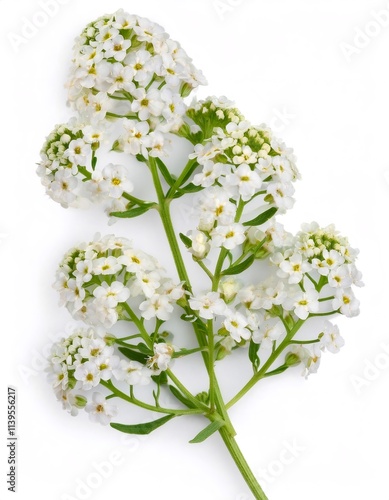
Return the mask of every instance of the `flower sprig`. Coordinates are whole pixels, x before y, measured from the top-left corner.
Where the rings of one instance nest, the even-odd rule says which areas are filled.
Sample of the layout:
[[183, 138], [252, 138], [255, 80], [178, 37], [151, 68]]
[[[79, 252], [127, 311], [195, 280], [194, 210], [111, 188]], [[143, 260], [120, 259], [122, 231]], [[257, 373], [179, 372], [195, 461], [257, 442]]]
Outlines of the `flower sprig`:
[[[338, 328], [328, 318], [333, 315], [356, 316], [360, 307], [353, 288], [362, 286], [361, 275], [356, 266], [357, 252], [333, 225], [321, 227], [316, 223], [304, 224], [297, 235], [289, 234], [275, 218], [294, 206], [294, 184], [300, 177], [293, 152], [264, 125], [252, 125], [228, 98], [214, 96], [187, 104], [186, 99], [193, 89], [206, 82], [178, 42], [172, 41], [162, 27], [148, 20], [119, 11], [90, 23], [76, 40], [69, 84], [69, 101], [76, 114], [68, 123], [56, 126], [43, 145], [38, 172], [49, 196], [65, 208], [81, 205], [85, 200], [102, 203], [110, 220], [138, 218], [150, 210], [158, 212], [178, 275], [167, 277], [161, 261], [139, 249], [126, 238], [107, 235], [69, 249], [59, 266], [54, 286], [70, 314], [87, 325], [54, 344], [48, 365], [49, 379], [62, 406], [74, 416], [84, 409], [91, 419], [126, 433], [148, 434], [177, 416], [197, 414], [204, 417], [208, 425], [190, 441], [197, 444], [218, 431], [256, 499], [267, 499], [238, 446], [228, 410], [261, 380], [300, 365], [304, 376], [317, 372], [323, 352], [337, 353], [344, 344]], [[231, 400], [226, 402], [214, 367], [237, 350], [244, 350], [253, 374]], [[148, 172], [156, 194], [152, 201], [139, 196], [127, 165], [102, 161], [103, 153], [136, 160]], [[210, 383], [197, 395], [175, 373], [175, 366], [185, 362], [188, 355], [201, 359]], [[161, 414], [161, 418], [141, 424], [111, 422], [119, 415], [115, 399]], [[195, 222], [189, 222], [186, 233], [175, 233], [170, 210], [184, 195], [192, 201]], [[192, 152], [184, 159], [180, 174], [174, 175], [163, 160], [172, 154], [172, 138], [192, 144]], [[204, 279], [200, 289], [193, 288], [185, 261], [192, 257]], [[183, 327], [192, 331], [198, 345], [186, 345], [182, 332], [170, 319], [179, 317]], [[161, 395], [168, 390], [177, 403], [171, 407], [161, 406]], [[117, 336], [116, 323], [125, 324], [126, 336]], [[136, 386], [147, 386], [141, 396]]]

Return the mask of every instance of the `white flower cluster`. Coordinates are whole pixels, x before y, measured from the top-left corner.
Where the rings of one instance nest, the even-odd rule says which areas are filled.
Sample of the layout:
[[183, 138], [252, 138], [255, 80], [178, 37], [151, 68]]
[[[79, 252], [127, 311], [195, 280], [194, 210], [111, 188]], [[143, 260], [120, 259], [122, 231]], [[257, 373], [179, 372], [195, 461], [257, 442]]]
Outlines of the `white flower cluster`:
[[111, 380], [129, 385], [146, 385], [150, 383], [151, 377], [167, 369], [172, 356], [174, 352], [172, 347], [166, 344], [154, 344], [154, 351], [155, 355], [144, 365], [139, 362], [120, 358], [113, 346], [114, 338], [97, 329], [90, 328], [88, 329], [79, 329], [67, 338], [61, 340], [53, 345], [49, 359], [48, 376], [58, 400], [62, 402], [63, 408], [74, 416], [83, 408], [88, 414], [91, 420], [99, 422], [105, 425], [117, 414], [117, 408], [106, 400], [105, 396], [99, 392], [93, 392], [92, 396], [88, 398], [89, 392], [95, 390], [102, 381], [107, 382]]
[[[218, 292], [210, 292], [192, 297], [189, 301], [190, 306], [202, 319], [217, 319], [218, 335], [225, 338], [219, 343], [223, 351], [229, 352], [236, 344], [243, 345], [248, 340], [260, 345], [263, 350], [270, 353], [276, 342], [285, 338], [288, 328], [312, 316], [330, 313], [339, 313], [349, 317], [357, 315], [359, 311], [359, 303], [351, 289], [353, 285], [362, 287], [361, 276], [355, 265], [357, 251], [351, 248], [347, 239], [338, 234], [333, 226], [322, 229], [315, 223], [303, 225], [302, 231], [294, 237], [283, 230], [281, 225], [269, 227], [267, 236], [282, 247], [269, 259], [277, 268], [276, 274], [259, 283], [245, 286], [231, 276], [221, 281]], [[321, 351], [337, 352], [344, 343], [337, 327], [326, 320], [311, 350], [301, 346], [293, 351], [305, 365], [308, 373], [312, 373], [317, 369]], [[259, 240], [266, 233], [260, 231]]]
[[[332, 225], [322, 229], [315, 223], [302, 225], [302, 230], [289, 244], [271, 257], [271, 261], [278, 266], [277, 275], [287, 283], [290, 288], [289, 297], [283, 305], [284, 309], [293, 311], [295, 315], [301, 319], [305, 319], [311, 313], [319, 312], [319, 294], [323, 293], [329, 298], [327, 302], [331, 306], [330, 310], [337, 311], [348, 317], [356, 316], [359, 312], [359, 303], [352, 290], [351, 286], [362, 286], [361, 274], [356, 267], [355, 262], [358, 251], [350, 247], [348, 240], [339, 234]], [[295, 292], [291, 292], [294, 288]]]
[[223, 247], [229, 250], [244, 242], [246, 237], [244, 226], [236, 220], [240, 204], [247, 205], [254, 197], [276, 208], [280, 214], [292, 207], [294, 201], [292, 197], [294, 193], [293, 183], [299, 176], [293, 153], [272, 136], [271, 131], [264, 126], [254, 127], [240, 115], [239, 111], [232, 107], [230, 102], [224, 98], [211, 97], [206, 101], [199, 103], [189, 111], [188, 115], [198, 129], [203, 142], [196, 145], [194, 153], [189, 156], [198, 162], [202, 168], [201, 172], [193, 176], [192, 184], [204, 188], [195, 201], [195, 205], [199, 214], [199, 223], [197, 229], [188, 234], [193, 243], [191, 251], [196, 258], [200, 259], [205, 257], [211, 247]]
[[109, 164], [102, 168], [96, 168], [95, 153], [99, 148], [103, 135], [103, 128], [89, 125], [78, 124], [74, 119], [67, 124], [57, 125], [47, 138], [41, 152], [41, 159], [37, 171], [42, 183], [46, 188], [46, 193], [55, 201], [59, 203], [65, 208], [72, 206], [78, 206], [83, 199], [93, 202], [101, 200], [108, 200], [109, 206], [109, 211], [114, 210], [117, 203], [121, 206], [127, 202], [124, 197], [133, 190], [133, 185], [128, 179], [126, 167], [119, 165]]
[[[69, 99], [77, 111], [93, 122], [103, 120], [107, 113], [133, 119], [123, 121], [124, 132], [119, 142], [126, 152], [147, 154], [147, 149], [157, 155], [159, 148], [164, 149], [165, 133], [180, 128], [186, 108], [183, 98], [199, 85], [206, 83], [204, 76], [196, 69], [191, 60], [178, 42], [172, 40], [161, 26], [147, 19], [126, 13], [121, 9], [113, 14], [103, 16], [86, 27], [80, 37], [76, 40], [73, 63], [69, 85]], [[136, 134], [142, 134], [142, 139], [138, 138]]]
[[126, 239], [109, 235], [102, 238], [96, 238], [91, 242], [72, 249], [67, 253], [57, 272], [54, 287], [59, 291], [61, 304], [66, 306], [74, 318], [95, 326], [111, 327], [120, 319], [131, 319], [128, 315], [128, 311], [132, 310], [127, 301], [131, 298], [131, 306], [139, 312], [147, 320], [154, 318], [164, 321], [168, 320], [174, 308], [174, 304], [183, 296], [184, 292], [181, 284], [174, 284], [172, 280], [164, 276], [164, 272], [155, 258], [139, 250], [133, 248], [130, 242]]

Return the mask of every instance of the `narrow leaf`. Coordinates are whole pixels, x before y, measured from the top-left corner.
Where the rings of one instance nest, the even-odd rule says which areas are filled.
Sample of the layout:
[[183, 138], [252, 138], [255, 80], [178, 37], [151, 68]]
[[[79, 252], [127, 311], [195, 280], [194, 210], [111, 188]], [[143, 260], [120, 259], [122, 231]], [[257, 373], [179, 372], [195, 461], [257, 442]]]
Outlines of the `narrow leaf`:
[[170, 187], [174, 185], [176, 179], [171, 175], [168, 169], [164, 163], [161, 159], [156, 157], [155, 160], [158, 167], [162, 174], [162, 175], [167, 183]]
[[135, 351], [126, 347], [119, 347], [118, 350], [125, 356], [130, 360], [139, 362], [143, 364], [145, 364], [149, 356], [143, 353]]
[[254, 372], [257, 372], [260, 365], [260, 360], [258, 356], [258, 352], [261, 345], [256, 343], [251, 340], [250, 342], [248, 354], [251, 362], [253, 366]]
[[235, 266], [230, 267], [224, 271], [223, 270], [222, 275], [234, 275], [242, 273], [244, 271], [250, 267], [254, 261], [255, 257], [256, 256], [252, 255], [251, 256], [241, 263]]
[[167, 375], [165, 371], [163, 371], [158, 375], [151, 376], [152, 380], [158, 385], [165, 385], [168, 383], [168, 379]]
[[265, 374], [265, 377], [267, 377], [283, 373], [285, 371], [291, 366], [287, 365], [281, 365], [281, 366], [272, 371]]
[[278, 208], [274, 207], [270, 208], [253, 219], [249, 221], [243, 223], [244, 226], [258, 226], [263, 224], [267, 221], [272, 217], [273, 217], [278, 210]]
[[176, 387], [169, 385], [168, 387], [172, 393], [182, 404], [191, 409], [195, 409], [195, 405], [186, 398], [182, 394]]
[[154, 204], [148, 204], [146, 205], [140, 206], [126, 211], [120, 212], [111, 212], [110, 215], [119, 218], [134, 218], [139, 216], [147, 212]]
[[132, 434], [144, 435], [149, 434], [166, 423], [170, 420], [176, 416], [174, 415], [169, 415], [154, 421], [140, 424], [130, 425], [121, 424], [115, 423], [110, 423], [111, 427], [121, 432]]
[[204, 189], [204, 187], [200, 185], [201, 186], [196, 186], [195, 184], [191, 183], [190, 183], [185, 186], [181, 188], [179, 188], [179, 192], [184, 193], [193, 193], [198, 192]]
[[179, 233], [179, 236], [181, 240], [184, 244], [186, 248], [190, 248], [192, 245], [192, 240], [187, 236], [182, 233]]
[[225, 425], [225, 422], [217, 420], [213, 422], [212, 422], [191, 440], [190, 443], [195, 444], [200, 443], [204, 441], [214, 433], [219, 430], [219, 429]]

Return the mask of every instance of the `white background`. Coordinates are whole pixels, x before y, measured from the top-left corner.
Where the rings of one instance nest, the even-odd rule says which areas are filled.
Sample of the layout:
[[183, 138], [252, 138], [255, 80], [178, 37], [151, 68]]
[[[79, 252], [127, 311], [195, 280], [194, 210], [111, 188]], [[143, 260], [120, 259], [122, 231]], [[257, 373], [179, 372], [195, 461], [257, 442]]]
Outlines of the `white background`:
[[[68, 247], [91, 237], [97, 231], [128, 236], [149, 252], [156, 248], [161, 259], [166, 255], [159, 230], [153, 228], [154, 221], [121, 223], [110, 229], [102, 212], [64, 210], [46, 197], [34, 170], [41, 145], [55, 123], [67, 120], [65, 82], [74, 38], [93, 18], [121, 7], [162, 24], [174, 39], [178, 39], [207, 77], [210, 85], [198, 93], [199, 97], [223, 94], [236, 101], [245, 116], [255, 123], [268, 122], [295, 150], [303, 179], [297, 186], [295, 208], [283, 219], [289, 230], [298, 230], [301, 222], [315, 220], [324, 225], [334, 222], [361, 251], [359, 263], [367, 287], [358, 291], [363, 313], [353, 320], [338, 319], [347, 346], [338, 355], [325, 355], [318, 374], [305, 381], [297, 369], [253, 389], [231, 412], [239, 443], [256, 475], [266, 468], [271, 479], [262, 483], [270, 500], [347, 499], [388, 500], [387, 480], [389, 359], [383, 346], [388, 345], [387, 246], [389, 192], [388, 127], [388, 64], [389, 28], [374, 24], [372, 11], [385, 10], [389, 22], [389, 2], [373, 0], [248, 0], [223, 2], [230, 9], [223, 13], [212, 0], [119, 2], [98, 0], [67, 1], [16, 51], [9, 33], [21, 35], [25, 19], [34, 20], [42, 8], [37, 0], [1, 1], [2, 67], [1, 71], [2, 177], [0, 188], [0, 247], [2, 338], [1, 443], [1, 498], [12, 497], [6, 490], [6, 385], [18, 388], [18, 498], [48, 500], [125, 498], [129, 499], [248, 500], [252, 498], [217, 435], [200, 445], [187, 444], [204, 423], [199, 419], [177, 419], [145, 439], [124, 440], [120, 433], [90, 423], [85, 417], [74, 419], [61, 410], [46, 382], [41, 363], [51, 338], [67, 332], [73, 323], [66, 311], [59, 308], [51, 285], [57, 264]], [[79, 481], [98, 481], [93, 464], [115, 459], [117, 463], [91, 492], [76, 492]], [[229, 362], [229, 375], [223, 382], [227, 396], [241, 384], [239, 367]], [[282, 451], [293, 444], [298, 446], [295, 457]], [[367, 30], [372, 34], [363, 40], [358, 30]], [[282, 456], [287, 456], [289, 464], [279, 465]]]

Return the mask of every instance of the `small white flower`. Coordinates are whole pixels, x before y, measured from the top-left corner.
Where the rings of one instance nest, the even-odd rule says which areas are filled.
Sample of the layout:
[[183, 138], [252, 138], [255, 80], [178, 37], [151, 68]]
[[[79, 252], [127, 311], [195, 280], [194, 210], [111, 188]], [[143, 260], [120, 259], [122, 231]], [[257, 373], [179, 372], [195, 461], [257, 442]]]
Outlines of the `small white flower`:
[[228, 311], [228, 314], [226, 318], [223, 322], [224, 328], [229, 332], [231, 336], [236, 342], [240, 342], [242, 339], [247, 340], [250, 338], [251, 334], [250, 330], [247, 328], [248, 324], [247, 318], [242, 314], [236, 311]]
[[231, 174], [226, 176], [225, 181], [223, 184], [227, 189], [230, 187], [236, 188], [240, 196], [243, 201], [248, 201], [252, 198], [256, 191], [260, 188], [262, 184], [262, 180], [256, 172], [252, 170], [248, 164], [243, 163]]
[[108, 308], [114, 308], [120, 303], [126, 302], [130, 296], [130, 290], [126, 287], [119, 281], [115, 281], [109, 286], [107, 282], [103, 282], [101, 286], [97, 287], [93, 292], [94, 297], [95, 297]]
[[203, 231], [194, 230], [189, 233], [189, 237], [192, 241], [191, 247], [189, 250], [193, 255], [196, 259], [202, 259], [206, 257], [210, 250], [209, 238], [207, 236]]
[[278, 340], [285, 332], [284, 328], [280, 320], [276, 318], [270, 318], [260, 323], [259, 329], [253, 332], [252, 338], [254, 342], [260, 344], [263, 349], [272, 349], [274, 341]]
[[119, 366], [113, 369], [113, 374], [115, 378], [119, 381], [124, 381], [130, 385], [146, 385], [150, 383], [152, 372], [143, 366], [141, 363], [134, 361], [121, 360]]
[[88, 361], [88, 362], [78, 365], [74, 373], [75, 380], [78, 380], [83, 390], [89, 390], [98, 385], [100, 381], [100, 372], [97, 366], [94, 362]]
[[197, 311], [200, 317], [204, 319], [213, 319], [215, 315], [224, 315], [226, 309], [226, 305], [224, 301], [220, 298], [220, 294], [217, 292], [208, 292], [207, 294], [193, 297], [194, 298], [189, 299], [189, 304], [192, 310]]
[[143, 156], [147, 156], [147, 150], [145, 144], [145, 139], [149, 133], [150, 127], [148, 122], [142, 121], [127, 120], [123, 123], [123, 127], [125, 131], [124, 135], [121, 138], [121, 143], [125, 153], [128, 153], [134, 155], [142, 154]]
[[100, 393], [94, 393], [92, 397], [92, 401], [86, 405], [85, 410], [89, 415], [90, 420], [94, 422], [98, 422], [104, 425], [108, 425], [112, 418], [112, 417], [116, 416], [118, 412], [117, 407], [107, 402], [104, 396]]
[[151, 116], [161, 116], [162, 112], [164, 108], [164, 103], [161, 98], [160, 92], [156, 89], [152, 89], [147, 91], [143, 88], [139, 88], [132, 92], [135, 99], [132, 103], [131, 108], [132, 111], [138, 114], [140, 120], [146, 120]]
[[240, 224], [235, 223], [225, 226], [221, 225], [212, 230], [211, 234], [212, 240], [212, 244], [216, 247], [223, 247], [229, 250], [233, 249], [244, 242], [246, 237], [244, 227]]
[[103, 47], [105, 51], [105, 58], [113, 58], [117, 61], [120, 62], [124, 60], [127, 54], [127, 50], [131, 45], [131, 40], [125, 40], [122, 35], [117, 35], [111, 38], [104, 42]]
[[203, 169], [201, 173], [195, 175], [192, 182], [197, 186], [201, 185], [203, 187], [207, 188], [213, 185], [218, 178], [225, 173], [226, 169], [225, 165], [221, 163], [215, 163], [211, 160], [207, 160], [203, 165]]
[[296, 284], [300, 282], [303, 278], [305, 273], [309, 272], [311, 268], [310, 264], [304, 260], [301, 254], [296, 253], [289, 257], [279, 264], [280, 271], [276, 273], [281, 277], [288, 277], [288, 284]]
[[145, 301], [140, 304], [139, 308], [142, 312], [142, 316], [147, 320], [149, 320], [155, 317], [166, 322], [169, 318], [174, 309], [168, 297], [169, 296], [156, 294], [149, 299]]
[[307, 319], [310, 313], [314, 313], [318, 312], [319, 308], [319, 301], [318, 303], [319, 294], [314, 289], [310, 289], [305, 292], [298, 292], [292, 297], [287, 299], [284, 304], [284, 308], [287, 310], [293, 310], [297, 317], [303, 320]]
[[349, 288], [353, 284], [353, 280], [350, 274], [350, 270], [348, 265], [341, 265], [341, 266], [331, 271], [328, 276], [328, 283], [331, 287], [344, 289]]
[[147, 365], [154, 371], [159, 372], [164, 371], [168, 369], [172, 359], [174, 353], [174, 349], [171, 345], [164, 343], [159, 343], [154, 345], [154, 356], [148, 360]]
[[114, 256], [110, 256], [108, 257], [102, 257], [97, 259], [93, 261], [93, 273], [97, 275], [112, 275], [117, 273], [121, 271], [122, 266]]
[[76, 140], [72, 140], [69, 145], [68, 149], [65, 151], [63, 156], [69, 160], [72, 164], [77, 165], [83, 165], [85, 166], [87, 159], [91, 152], [91, 148], [90, 144], [88, 144], [82, 139], [78, 139]]
[[117, 356], [108, 356], [104, 354], [99, 355], [94, 361], [99, 371], [100, 380], [101, 379], [106, 381], [112, 378], [112, 372], [119, 364], [120, 358]]
[[332, 353], [338, 353], [341, 347], [343, 347], [345, 343], [344, 339], [341, 337], [338, 326], [334, 325], [330, 322], [326, 321], [322, 332], [319, 336], [320, 340], [320, 346], [323, 350], [326, 349]]
[[109, 195], [113, 198], [120, 198], [124, 192], [130, 193], [133, 189], [133, 185], [127, 178], [127, 172], [124, 166], [118, 165], [109, 164], [102, 170], [103, 178], [107, 183]]
[[347, 317], [353, 317], [359, 315], [359, 308], [360, 302], [356, 299], [354, 294], [350, 287], [346, 290], [340, 289], [336, 290], [334, 300], [332, 301], [332, 305], [334, 310], [340, 309], [341, 314], [345, 315]]

